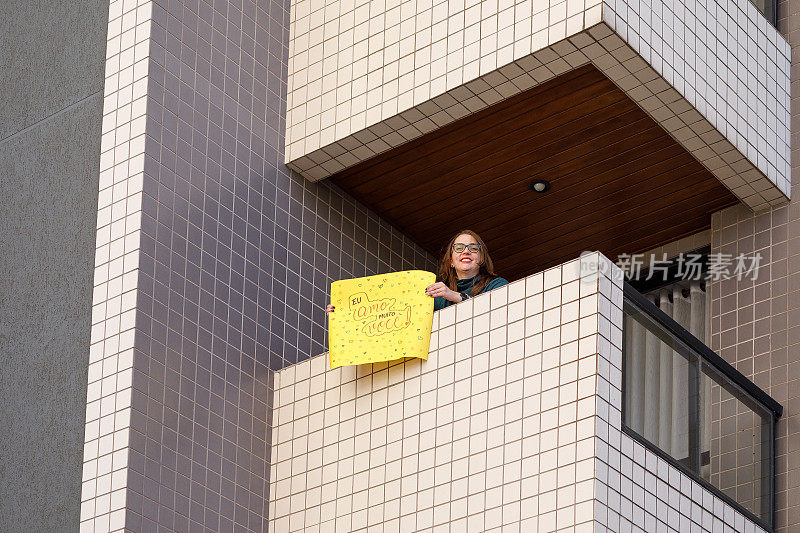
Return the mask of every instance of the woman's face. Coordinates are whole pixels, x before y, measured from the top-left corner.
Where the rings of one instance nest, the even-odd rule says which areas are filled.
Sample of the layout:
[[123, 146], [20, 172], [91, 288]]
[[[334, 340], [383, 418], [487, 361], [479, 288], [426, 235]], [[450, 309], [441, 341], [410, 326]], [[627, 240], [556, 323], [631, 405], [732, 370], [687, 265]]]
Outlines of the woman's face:
[[[478, 274], [482, 260], [481, 251], [475, 252], [471, 251], [467, 246], [461, 253], [451, 249], [451, 265], [456, 271], [458, 279], [465, 279], [473, 277]], [[455, 239], [454, 244], [460, 243], [466, 245], [473, 244], [477, 244], [475, 238], [468, 234], [461, 234]]]

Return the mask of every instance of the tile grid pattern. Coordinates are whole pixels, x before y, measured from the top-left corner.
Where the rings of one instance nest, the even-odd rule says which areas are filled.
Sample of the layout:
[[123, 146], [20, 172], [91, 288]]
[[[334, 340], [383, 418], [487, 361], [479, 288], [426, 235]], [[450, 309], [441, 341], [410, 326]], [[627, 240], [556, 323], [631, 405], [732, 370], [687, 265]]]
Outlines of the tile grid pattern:
[[762, 469], [761, 454], [763, 417], [742, 403], [739, 399], [716, 383], [710, 386], [711, 399], [710, 470], [710, 483], [756, 515], [760, 514], [762, 501], [762, 485], [766, 480], [761, 477]]
[[283, 531], [363, 531], [382, 527], [384, 531], [451, 531], [453, 527], [474, 531], [732, 531], [762, 532], [745, 517], [621, 432], [622, 289], [617, 268], [599, 254], [593, 256], [604, 274], [593, 279], [584, 272], [581, 282], [574, 262], [534, 275], [495, 292], [436, 313], [428, 362], [411, 361], [328, 369], [325, 354], [276, 373], [270, 515], [273, 529]]
[[594, 396], [596, 364], [597, 283], [581, 283], [577, 259], [435, 314], [429, 359], [329, 369], [325, 354], [276, 373], [270, 508], [271, 526], [276, 531], [365, 531], [376, 526], [388, 531], [449, 531], [456, 527], [472, 531], [593, 530], [592, 515], [594, 448]]
[[138, 289], [138, 275], [144, 162], [148, 64], [151, 2], [118, 0], [110, 3], [106, 60], [101, 150], [91, 338], [89, 361], [83, 473], [81, 503], [81, 531], [106, 531], [120, 529], [125, 525], [133, 370], [134, 329]]
[[752, 533], [764, 533], [763, 529], [732, 507], [622, 431], [622, 366], [623, 312], [622, 271], [601, 256], [603, 276], [599, 288], [598, 313], [600, 317], [598, 343], [596, 454], [596, 491], [595, 517], [599, 525], [595, 530], [617, 533], [663, 531], [674, 533], [692, 531], [715, 533], [733, 531]]
[[[695, 109], [730, 143], [774, 184], [787, 198], [790, 194], [789, 113], [790, 85], [789, 76], [790, 48], [788, 43], [750, 0], [727, 0], [719, 2], [706, 2], [699, 0], [685, 0], [678, 2], [642, 2], [638, 0], [604, 0], [604, 20], [646, 62]], [[725, 160], [736, 170], [737, 162]]]
[[712, 307], [711, 314], [712, 348], [784, 406], [784, 413], [778, 424], [776, 439], [776, 532], [793, 531], [800, 523], [800, 507], [793, 503], [800, 494], [800, 466], [795, 459], [800, 441], [797, 424], [798, 385], [800, 381], [800, 315], [798, 311], [800, 268], [800, 208], [794, 200], [790, 205], [755, 215], [742, 206], [735, 206], [715, 214], [712, 219], [712, 254], [751, 255], [760, 254], [761, 258], [757, 278], [738, 280], [734, 277], [711, 283]]
[[[286, 162], [311, 179], [320, 179], [540, 83], [586, 62], [585, 58], [564, 58], [571, 50], [550, 51], [548, 47], [601, 22], [601, 2], [597, 0], [544, 3], [534, 2], [429, 2], [330, 2], [323, 6], [307, 0], [294, 2], [290, 43]], [[538, 50], [542, 53], [534, 59], [530, 55]]]
[[262, 48], [256, 53], [255, 37], [269, 42], [270, 13], [251, 4], [207, 3], [202, 2], [155, 2], [152, 11], [147, 135], [134, 369], [126, 529], [185, 531], [202, 526], [216, 531], [264, 531], [266, 522], [264, 500], [267, 496], [269, 354], [257, 345], [255, 324], [265, 314], [257, 307], [262, 270], [258, 248], [263, 170], [259, 165], [259, 151], [263, 151], [268, 128], [254, 103], [267, 101], [266, 81], [257, 82], [258, 64], [265, 77], [270, 62], [280, 62]]
[[[800, 528], [800, 407], [800, 289], [800, 203], [797, 199], [800, 189], [797, 168], [792, 169], [792, 185], [794, 200], [784, 207], [776, 208], [764, 213], [754, 214], [739, 206], [723, 210], [712, 217], [712, 252], [728, 254], [761, 254], [759, 274], [756, 280], [723, 280], [712, 284], [712, 348], [784, 406], [784, 413], [778, 423], [776, 441], [776, 532], [789, 533]], [[792, 48], [792, 82], [797, 80], [796, 49], [800, 41], [800, 2], [781, 0], [778, 4], [778, 26]], [[791, 148], [794, 167], [800, 154], [796, 127], [792, 127]], [[793, 125], [798, 121], [797, 106], [792, 105]], [[799, 95], [793, 94], [791, 103], [796, 104]]]
[[[284, 78], [288, 15], [283, 3], [268, 4], [216, 2], [212, 5], [189, 2], [154, 11], [151, 81], [163, 98], [151, 98], [147, 135], [160, 140], [147, 150], [143, 247], [142, 285], [148, 288], [139, 305], [136, 369], [141, 371], [143, 399], [136, 419], [143, 449], [144, 478], [140, 519], [178, 528], [197, 522], [213, 529], [243, 528], [257, 532], [266, 528], [268, 488], [266, 477], [269, 457], [269, 407], [271, 371], [308, 356], [325, 344], [323, 307], [331, 277], [359, 275], [412, 267], [410, 257], [428, 267], [431, 261], [401, 235], [330, 187], [308, 185], [280, 165], [284, 85], [275, 81]], [[171, 459], [168, 465], [150, 464], [151, 447]]]
[[203, 525], [217, 531], [238, 528], [261, 532], [266, 526], [267, 470], [272, 370], [320, 352], [326, 341], [323, 310], [331, 280], [409, 268], [433, 269], [434, 261], [411, 241], [334, 186], [310, 183], [281, 165], [289, 7], [284, 3], [234, 5], [227, 2], [128, 2], [111, 2], [98, 215], [98, 236], [81, 523], [84, 532], [159, 527], [180, 530]]
[[755, 166], [696, 109], [627, 43], [605, 24], [601, 24], [587, 32], [601, 42], [607, 53], [592, 59], [593, 64], [613, 81], [683, 146], [689, 151], [743, 202], [755, 210], [762, 210], [785, 202], [787, 197]]
[[[759, 66], [754, 63], [755, 50], [766, 47], [775, 52], [764, 76], [771, 92], [769, 102], [763, 102], [750, 90], [747, 102], [738, 102], [748, 118], [763, 108], [777, 109], [752, 133], [741, 116], [737, 121], [741, 134], [707, 104], [716, 89], [704, 81], [695, 87], [696, 71], [707, 68], [703, 59], [687, 58], [686, 72], [672, 67], [672, 58], [688, 54], [682, 40], [675, 44], [680, 54], [662, 41], [654, 41], [651, 48], [634, 28], [656, 39], [667, 17], [673, 26], [679, 22], [670, 11], [646, 14], [641, 25], [626, 8], [624, 18], [612, 10], [623, 10], [624, 4], [583, 5], [563, 23], [557, 16], [547, 18], [548, 9], [530, 19], [519, 15], [517, 25], [497, 31], [498, 14], [469, 10], [456, 16], [436, 9], [423, 15], [408, 14], [409, 21], [421, 20], [417, 35], [419, 43], [430, 43], [431, 26], [437, 28], [446, 57], [437, 60], [432, 52], [410, 53], [404, 57], [418, 66], [413, 72], [401, 75], [394, 57], [400, 30], [387, 30], [383, 22], [370, 25], [369, 58], [359, 59], [346, 36], [339, 51], [332, 40], [321, 40], [340, 24], [339, 3], [306, 14], [308, 7], [298, 6], [293, 23], [294, 32], [291, 41], [287, 163], [310, 179], [320, 179], [591, 61], [623, 90], [752, 209], [764, 209], [783, 202], [788, 194], [788, 139], [782, 132], [788, 121], [788, 46], [772, 27], [761, 28], [762, 15], [746, 1], [738, 18], [748, 22], [749, 35], [760, 35], [741, 51], [753, 73], [748, 75], [746, 87], [754, 87]], [[474, 59], [468, 55], [463, 18], [476, 18], [472, 31], [481, 36]], [[710, 39], [708, 28], [690, 18], [686, 38], [693, 42]], [[525, 14], [531, 6], [523, 2], [502, 12], [513, 23], [514, 8]], [[435, 63], [443, 69], [435, 86], [428, 75], [416, 74], [433, 69]], [[368, 70], [372, 56], [392, 59], [388, 73], [382, 62], [374, 62], [374, 72]], [[747, 134], [760, 135], [759, 149], [744, 145]], [[741, 86], [746, 81], [725, 75], [731, 85]], [[395, 7], [387, 6], [386, 18], [393, 20]], [[764, 156], [765, 151], [779, 155], [777, 159]], [[713, 13], [713, 20], [720, 19], [722, 11]], [[689, 17], [690, 5], [681, 12]], [[344, 29], [342, 35], [351, 35], [353, 31]], [[414, 87], [418, 77], [422, 87]]]

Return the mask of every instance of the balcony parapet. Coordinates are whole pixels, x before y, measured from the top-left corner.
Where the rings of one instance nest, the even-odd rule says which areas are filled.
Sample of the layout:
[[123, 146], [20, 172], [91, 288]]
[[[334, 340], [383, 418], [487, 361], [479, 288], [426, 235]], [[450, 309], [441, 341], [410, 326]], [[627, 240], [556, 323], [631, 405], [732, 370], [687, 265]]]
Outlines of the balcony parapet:
[[[269, 524], [274, 531], [357, 531], [381, 524], [384, 531], [414, 531], [446, 525], [472, 531], [491, 531], [512, 525], [524, 531], [552, 531], [573, 527], [575, 531], [622, 530], [630, 523], [649, 531], [667, 526], [682, 531], [696, 525], [706, 532], [723, 523], [735, 531], [763, 531], [762, 527], [698, 481], [623, 431], [622, 407], [623, 283], [619, 269], [599, 253], [590, 254], [435, 313], [429, 360], [408, 359], [386, 363], [330, 369], [326, 353], [275, 373]], [[691, 506], [680, 505], [679, 494], [692, 502]]]

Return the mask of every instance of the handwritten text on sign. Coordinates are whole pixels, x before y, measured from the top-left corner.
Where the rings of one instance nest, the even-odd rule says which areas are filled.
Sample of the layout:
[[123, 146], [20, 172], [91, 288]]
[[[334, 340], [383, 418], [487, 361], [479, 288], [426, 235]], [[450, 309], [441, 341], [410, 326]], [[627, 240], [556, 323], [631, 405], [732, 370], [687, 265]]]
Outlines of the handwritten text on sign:
[[366, 320], [362, 330], [365, 335], [369, 336], [382, 335], [404, 329], [411, 325], [411, 307], [407, 306], [403, 309], [394, 309], [396, 298], [387, 298], [371, 301], [366, 293], [361, 292], [351, 296], [350, 304], [354, 320]]
[[425, 287], [435, 281], [435, 274], [423, 271], [406, 271], [334, 282], [331, 291], [331, 302], [337, 310], [329, 315], [330, 334], [329, 338], [331, 367], [392, 360], [404, 357], [416, 357], [427, 359], [433, 312], [433, 299], [425, 294]]

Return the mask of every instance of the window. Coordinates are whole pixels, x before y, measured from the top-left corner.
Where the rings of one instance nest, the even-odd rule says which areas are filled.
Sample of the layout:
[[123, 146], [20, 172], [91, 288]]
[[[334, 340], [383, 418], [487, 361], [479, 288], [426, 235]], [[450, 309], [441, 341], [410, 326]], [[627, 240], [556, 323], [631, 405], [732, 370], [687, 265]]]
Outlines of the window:
[[781, 412], [781, 406], [714, 353], [662, 309], [657, 308], [650, 297], [639, 294], [629, 283], [625, 286], [623, 345], [623, 421], [627, 432], [743, 510], [753, 519], [768, 527], [772, 526], [774, 481], [774, 421]]

